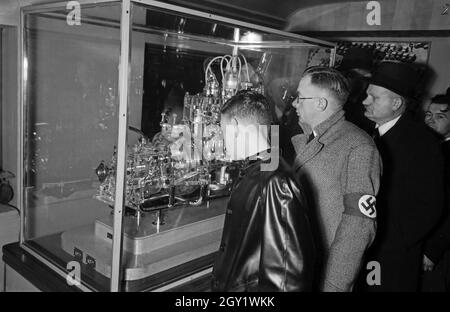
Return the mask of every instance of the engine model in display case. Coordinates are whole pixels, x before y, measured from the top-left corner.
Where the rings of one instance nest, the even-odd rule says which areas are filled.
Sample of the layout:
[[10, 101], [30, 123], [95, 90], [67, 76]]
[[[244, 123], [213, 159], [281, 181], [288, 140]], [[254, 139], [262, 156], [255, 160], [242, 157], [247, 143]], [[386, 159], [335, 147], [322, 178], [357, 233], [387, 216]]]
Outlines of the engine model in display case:
[[[186, 93], [184, 97], [182, 123], [176, 125], [177, 115], [171, 114], [170, 109], [164, 111], [161, 115], [161, 131], [151, 139], [143, 134], [138, 143], [128, 150], [128, 155], [126, 175], [126, 193], [125, 206], [140, 211], [148, 211], [166, 206], [170, 207], [179, 204], [199, 205], [205, 198], [210, 199], [227, 193], [222, 191], [230, 188], [230, 182], [224, 150], [223, 135], [220, 125], [220, 110], [225, 101], [231, 98], [237, 91], [250, 89], [260, 93], [265, 93], [262, 81], [264, 64], [269, 57], [267, 53], [263, 55], [257, 70], [251, 79], [249, 74], [250, 68], [244, 55], [239, 55], [236, 48], [233, 55], [218, 56], [206, 61], [207, 65], [204, 70], [206, 83], [202, 94], [190, 95]], [[116, 158], [115, 153], [109, 163], [102, 162], [95, 170], [101, 184], [95, 197], [108, 204], [114, 205], [115, 190]], [[223, 84], [218, 79], [211, 68], [215, 62], [219, 66]], [[198, 193], [198, 198], [192, 202], [184, 197], [194, 193]], [[141, 131], [131, 128], [135, 131]]]
[[21, 114], [22, 147], [18, 173], [23, 177], [19, 198], [22, 214], [21, 246], [58, 272], [67, 273], [67, 264], [76, 260], [81, 266], [81, 286], [89, 290], [162, 290], [209, 273], [220, 243], [228, 198], [242, 162], [227, 159], [220, 117], [221, 108], [237, 91], [250, 89], [265, 95], [274, 111], [283, 110], [286, 104], [286, 85], [295, 85], [302, 71], [309, 65], [330, 65], [334, 45], [324, 42], [154, 1], [104, 1], [92, 3], [86, 0], [81, 5], [81, 24], [76, 27], [67, 23], [66, 17], [70, 12], [63, 2], [22, 9], [22, 92], [23, 110]]
[[[217, 250], [223, 222], [224, 201], [209, 202], [214, 199], [229, 195], [232, 180], [230, 173], [239, 169], [240, 162], [232, 163], [225, 158], [223, 136], [220, 124], [220, 110], [225, 101], [229, 99], [239, 90], [251, 89], [263, 93], [261, 69], [250, 79], [249, 66], [244, 55], [238, 55], [235, 51], [234, 55], [218, 56], [206, 61], [205, 76], [206, 83], [202, 94], [193, 95], [185, 94], [183, 101], [183, 110], [182, 123], [174, 124], [178, 117], [167, 109], [161, 115], [161, 131], [151, 139], [143, 134], [135, 145], [128, 150], [125, 184], [125, 206], [132, 210], [124, 219], [126, 234], [124, 241], [124, 249], [132, 255], [131, 259], [139, 264], [139, 270], [128, 268], [125, 272], [125, 280], [139, 279], [179, 264], [176, 259], [169, 261], [170, 251], [164, 254], [163, 261], [155, 265], [157, 250], [161, 250], [170, 239], [170, 246], [178, 245], [175, 251], [176, 258], [183, 254], [182, 262], [186, 262], [190, 256], [183, 253], [195, 250], [195, 257], [202, 256]], [[108, 165], [104, 161], [96, 168], [96, 173], [101, 183], [95, 198], [110, 205], [114, 205], [115, 192], [116, 158], [115, 153]], [[74, 254], [84, 254], [88, 249], [90, 255], [97, 253], [82, 243], [82, 233], [76, 230], [63, 233], [64, 249], [68, 252], [74, 250]], [[112, 218], [96, 221], [95, 234], [100, 239], [112, 237]], [[173, 223], [174, 215], [181, 211], [167, 209], [178, 205], [185, 209], [189, 206], [196, 206], [195, 211], [182, 211], [186, 216], [183, 223]], [[211, 68], [216, 62], [220, 69], [222, 79], [218, 79]], [[100, 266], [96, 268], [105, 275], [109, 275], [109, 270]], [[177, 234], [170, 233], [176, 228]], [[142, 213], [150, 212], [150, 217]], [[261, 60], [265, 62], [267, 55]], [[201, 245], [197, 245], [200, 237]]]

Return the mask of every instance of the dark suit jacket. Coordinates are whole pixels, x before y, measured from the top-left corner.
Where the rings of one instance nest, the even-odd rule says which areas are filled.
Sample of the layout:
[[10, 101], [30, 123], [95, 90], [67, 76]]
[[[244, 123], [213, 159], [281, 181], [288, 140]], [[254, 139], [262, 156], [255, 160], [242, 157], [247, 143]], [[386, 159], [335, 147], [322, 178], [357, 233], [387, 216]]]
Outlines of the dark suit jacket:
[[383, 161], [383, 173], [380, 190], [377, 199], [377, 203], [379, 215], [379, 226], [374, 244], [374, 248], [385, 251], [406, 250], [420, 246], [424, 241], [426, 237], [436, 225], [443, 210], [444, 193], [443, 174], [443, 158], [438, 141], [424, 125], [414, 122], [409, 113], [405, 113], [391, 129], [376, 141]]
[[438, 262], [445, 251], [450, 249], [450, 140], [449, 140], [442, 143], [441, 144], [443, 152], [445, 164], [445, 196], [446, 200], [445, 207], [445, 213], [440, 224], [432, 234], [426, 242], [425, 253], [429, 259], [431, 259], [435, 264]]

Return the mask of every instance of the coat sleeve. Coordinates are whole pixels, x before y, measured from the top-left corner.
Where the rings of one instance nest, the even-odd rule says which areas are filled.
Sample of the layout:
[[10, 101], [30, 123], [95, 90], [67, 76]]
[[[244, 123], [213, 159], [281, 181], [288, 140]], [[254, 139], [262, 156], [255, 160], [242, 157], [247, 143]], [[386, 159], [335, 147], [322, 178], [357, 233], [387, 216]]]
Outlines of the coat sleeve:
[[311, 291], [314, 267], [314, 246], [307, 210], [306, 203], [297, 184], [291, 178], [284, 176], [278, 176], [270, 179], [261, 202], [262, 221], [261, 234], [261, 251], [259, 269], [259, 291]]
[[444, 169], [443, 157], [438, 145], [431, 142], [427, 142], [428, 144], [422, 145], [414, 151], [411, 159], [410, 168], [406, 181], [402, 181], [406, 190], [403, 196], [408, 198], [401, 198], [403, 205], [409, 208], [404, 210], [398, 217], [406, 247], [412, 246], [427, 239], [441, 218], [444, 206], [444, 182], [443, 167]]
[[442, 256], [445, 251], [450, 249], [450, 214], [448, 210], [447, 212], [444, 221], [440, 224], [438, 228], [434, 231], [430, 237], [426, 242], [424, 250], [425, 255], [434, 263], [438, 263]]
[[379, 188], [381, 172], [381, 160], [378, 152], [374, 145], [367, 144], [353, 148], [348, 158], [347, 168], [344, 179], [343, 191], [344, 210], [328, 254], [322, 288], [323, 291], [351, 291], [362, 264], [364, 253], [373, 241], [375, 237], [376, 229], [376, 198]]
[[427, 241], [425, 245], [424, 253], [435, 263], [439, 262], [440, 259], [445, 251], [450, 249], [450, 152], [449, 145], [450, 147], [450, 142], [445, 143], [444, 148], [443, 159], [445, 168], [444, 173], [444, 187], [445, 201], [444, 199], [445, 207], [445, 214], [444, 214], [441, 222], [436, 230], [432, 234]]
[[443, 153], [445, 166], [444, 177], [445, 210], [442, 219], [437, 228], [430, 236], [426, 242], [424, 252], [434, 263], [438, 263], [445, 251], [450, 249], [450, 153]]

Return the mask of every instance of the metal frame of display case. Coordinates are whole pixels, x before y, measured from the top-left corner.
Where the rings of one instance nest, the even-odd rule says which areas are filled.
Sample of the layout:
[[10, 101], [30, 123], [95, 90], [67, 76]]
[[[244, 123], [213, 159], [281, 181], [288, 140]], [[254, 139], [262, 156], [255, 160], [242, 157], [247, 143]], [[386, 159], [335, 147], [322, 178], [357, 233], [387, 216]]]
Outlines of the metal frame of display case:
[[[82, 5], [96, 5], [104, 3], [121, 3], [120, 39], [119, 94], [119, 110], [117, 152], [117, 168], [115, 201], [114, 210], [114, 232], [122, 233], [122, 226], [124, 206], [124, 190], [126, 162], [127, 123], [128, 115], [127, 110], [129, 98], [130, 70], [131, 52], [132, 10], [133, 4], [144, 5], [155, 8], [176, 12], [229, 24], [238, 27], [242, 27], [259, 30], [267, 33], [279, 35], [289, 38], [303, 40], [310, 44], [319, 44], [323, 46], [327, 46], [331, 49], [330, 58], [330, 65], [334, 64], [336, 49], [335, 44], [325, 41], [252, 24], [237, 20], [153, 0], [77, 0]], [[65, 8], [67, 2], [60, 2], [27, 6], [20, 9], [19, 52], [19, 78], [18, 137], [18, 171], [17, 188], [18, 204], [21, 211], [20, 226], [20, 246], [65, 279], [68, 274], [50, 260], [28, 246], [24, 238], [25, 218], [25, 209], [26, 195], [24, 187], [25, 170], [24, 165], [25, 158], [24, 135], [27, 123], [25, 119], [25, 112], [27, 77], [27, 60], [24, 48], [24, 16], [28, 13], [36, 13]], [[115, 292], [120, 291], [121, 272], [120, 268], [122, 235], [113, 235], [111, 274], [110, 290]], [[81, 281], [79, 288], [84, 291], [96, 291]], [[181, 280], [188, 280], [203, 274], [202, 272], [197, 272], [192, 276]], [[289, 43], [291, 47], [307, 45], [304, 43]], [[167, 285], [157, 290], [162, 291], [168, 288]]]

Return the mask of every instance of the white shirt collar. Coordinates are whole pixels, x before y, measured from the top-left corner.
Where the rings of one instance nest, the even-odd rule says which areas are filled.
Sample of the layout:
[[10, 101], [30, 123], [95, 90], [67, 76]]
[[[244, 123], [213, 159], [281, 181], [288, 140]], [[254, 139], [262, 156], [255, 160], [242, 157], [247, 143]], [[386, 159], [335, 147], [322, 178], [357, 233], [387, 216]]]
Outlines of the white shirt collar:
[[450, 141], [450, 136], [445, 138], [444, 139], [443, 141], [445, 141], [443, 142]]
[[396, 118], [389, 121], [381, 125], [378, 125], [377, 123], [376, 128], [378, 129], [380, 136], [382, 136], [392, 128], [397, 122], [400, 119], [401, 115]]

